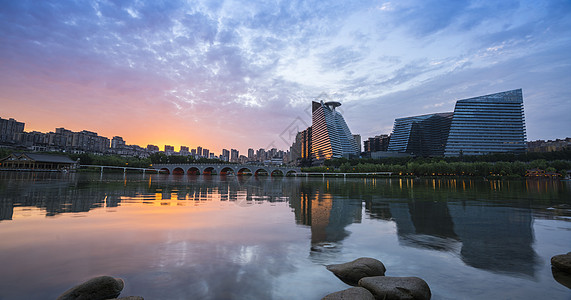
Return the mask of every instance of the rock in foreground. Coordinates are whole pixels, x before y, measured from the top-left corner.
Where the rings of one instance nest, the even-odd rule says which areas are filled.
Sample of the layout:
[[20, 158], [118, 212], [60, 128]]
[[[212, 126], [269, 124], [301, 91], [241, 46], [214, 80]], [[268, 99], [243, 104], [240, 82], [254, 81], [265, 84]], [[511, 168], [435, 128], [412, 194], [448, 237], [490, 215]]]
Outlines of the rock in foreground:
[[118, 297], [124, 286], [123, 280], [119, 278], [115, 278], [108, 276], [101, 276], [99, 277], [95, 277], [68, 290], [56, 299], [59, 300], [101, 300], [110, 299]]
[[327, 269], [333, 273], [340, 279], [344, 282], [350, 285], [356, 286], [358, 284], [359, 280], [365, 277], [382, 276], [385, 274], [386, 269], [382, 262], [376, 259], [372, 258], [368, 258], [359, 258], [353, 261], [347, 263], [339, 264], [334, 264], [326, 266]]
[[571, 273], [560, 271], [554, 267], [552, 267], [552, 273], [553, 277], [557, 282], [570, 289], [571, 289]]
[[375, 277], [368, 277], [364, 278], [359, 281], [359, 286], [363, 287], [370, 291], [374, 295], [376, 299], [395, 300], [406, 299], [423, 300], [427, 300], [431, 298], [431, 292], [427, 283], [419, 277], [395, 277], [377, 276]]
[[565, 272], [571, 274], [571, 252], [568, 253], [554, 256], [551, 258], [551, 262], [552, 266], [556, 268], [557, 270]]
[[361, 287], [354, 287], [348, 289], [330, 294], [321, 299], [323, 300], [375, 300], [373, 294], [366, 289]]

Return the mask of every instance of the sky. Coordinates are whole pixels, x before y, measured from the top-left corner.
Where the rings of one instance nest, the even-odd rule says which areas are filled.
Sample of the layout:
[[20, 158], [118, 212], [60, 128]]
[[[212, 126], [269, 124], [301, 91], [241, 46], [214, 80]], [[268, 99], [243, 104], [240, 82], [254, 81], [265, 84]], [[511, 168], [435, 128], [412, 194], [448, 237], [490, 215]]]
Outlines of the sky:
[[528, 140], [571, 137], [571, 0], [526, 1], [451, 1], [419, 0], [382, 1], [182, 1], [136, 0], [132, 1], [0, 0], [0, 118], [13, 118], [26, 124], [25, 131], [49, 132], [61, 127], [75, 131], [88, 130], [110, 138], [121, 135], [128, 144], [170, 145], [208, 148], [218, 154], [223, 149], [236, 148], [243, 154], [249, 148], [289, 148], [297, 132], [311, 125], [310, 102], [317, 99], [334, 100], [343, 103], [339, 108], [352, 132], [365, 138], [390, 133], [395, 119], [415, 115], [453, 111], [456, 100], [522, 88]]

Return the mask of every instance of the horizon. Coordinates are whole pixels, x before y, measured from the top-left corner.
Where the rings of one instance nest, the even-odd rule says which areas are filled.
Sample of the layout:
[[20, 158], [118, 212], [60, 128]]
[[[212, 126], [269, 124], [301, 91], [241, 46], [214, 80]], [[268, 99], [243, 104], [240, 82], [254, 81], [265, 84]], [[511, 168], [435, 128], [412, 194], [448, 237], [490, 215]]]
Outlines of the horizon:
[[61, 127], [74, 131], [88, 130], [109, 138], [120, 135], [129, 145], [151, 145], [195, 148], [199, 145], [219, 155], [223, 149], [238, 149], [243, 155], [249, 149], [290, 149], [292, 133], [311, 125], [311, 102], [320, 99], [342, 102], [340, 110], [353, 134], [360, 134], [362, 141], [377, 135], [391, 133], [395, 118], [453, 111], [455, 101], [522, 88], [527, 141], [560, 139], [571, 136], [571, 85], [571, 2], [554, 0], [538, 3], [527, 1], [491, 2], [459, 1], [452, 3], [411, 0], [402, 2], [381, 1], [292, 3], [280, 2], [273, 4], [233, 1], [219, 3], [132, 1], [115, 4], [97, 0], [85, 5], [69, 1], [7, 2], [0, 6], [0, 104], [4, 118], [26, 123], [26, 131], [49, 132]]

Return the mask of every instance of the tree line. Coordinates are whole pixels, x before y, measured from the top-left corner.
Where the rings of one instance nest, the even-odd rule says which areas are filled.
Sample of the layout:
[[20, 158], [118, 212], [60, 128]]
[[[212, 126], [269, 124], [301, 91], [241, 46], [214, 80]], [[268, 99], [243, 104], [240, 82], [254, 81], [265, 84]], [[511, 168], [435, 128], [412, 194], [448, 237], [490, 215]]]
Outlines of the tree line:
[[329, 172], [352, 173], [381, 172], [391, 172], [402, 175], [421, 176], [505, 176], [518, 177], [525, 176], [527, 169], [539, 169], [549, 172], [557, 172], [563, 175], [571, 168], [571, 151], [566, 150], [557, 152], [537, 153], [529, 152], [521, 154], [511, 154], [507, 153], [476, 156], [444, 157], [415, 157], [372, 159], [353, 159], [339, 158], [325, 161], [323, 166], [302, 168], [302, 170], [308, 172]]

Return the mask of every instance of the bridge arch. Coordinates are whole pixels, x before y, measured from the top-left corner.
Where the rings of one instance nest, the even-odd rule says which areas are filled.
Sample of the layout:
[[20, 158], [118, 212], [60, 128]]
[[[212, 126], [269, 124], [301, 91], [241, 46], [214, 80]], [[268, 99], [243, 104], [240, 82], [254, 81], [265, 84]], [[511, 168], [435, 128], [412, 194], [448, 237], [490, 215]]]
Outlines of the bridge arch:
[[251, 169], [246, 167], [243, 167], [239, 169], [237, 173], [239, 175], [252, 175], [252, 173]]
[[220, 175], [224, 175], [233, 174], [235, 173], [235, 171], [232, 167], [226, 166], [227, 167], [223, 167], [220, 171]]
[[196, 167], [191, 167], [187, 170], [187, 174], [190, 175], [199, 175], [201, 174], [200, 169], [199, 169]]
[[293, 174], [297, 174], [297, 171], [295, 170], [287, 170], [285, 176], [292, 176]]
[[162, 174], [179, 174], [198, 175], [205, 174], [203, 175], [217, 174], [221, 175], [233, 172], [235, 175], [243, 175], [278, 176], [289, 176], [293, 174], [298, 174], [301, 172], [299, 168], [274, 166], [243, 164], [226, 164], [222, 163], [214, 164], [186, 163], [181, 164], [155, 164], [150, 166]]
[[284, 176], [284, 175], [283, 171], [278, 169], [275, 169], [271, 171], [270, 176]]
[[263, 176], [267, 176], [271, 174], [270, 173], [267, 169], [263, 168], [257, 168], [255, 172], [254, 171], [254, 175], [259, 176], [259, 175]]
[[216, 171], [214, 167], [210, 166], [209, 166], [205, 168], [204, 167], [202, 174], [207, 175], [211, 175], [216, 174]]
[[180, 167], [177, 167], [173, 169], [172, 172], [173, 175], [183, 175], [185, 174], [184, 170]]

